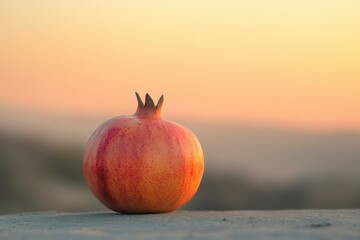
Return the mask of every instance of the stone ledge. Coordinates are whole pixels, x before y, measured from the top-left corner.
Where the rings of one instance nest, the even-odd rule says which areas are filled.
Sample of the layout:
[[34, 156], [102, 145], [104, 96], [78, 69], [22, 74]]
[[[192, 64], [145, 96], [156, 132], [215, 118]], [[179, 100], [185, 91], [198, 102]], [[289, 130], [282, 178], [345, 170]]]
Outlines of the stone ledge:
[[65, 213], [51, 212], [27, 213], [0, 216], [0, 239], [133, 239], [152, 239], [156, 240], [167, 239], [274, 239], [322, 239], [326, 240], [333, 239], [360, 239], [360, 210], [295, 210], [273, 211], [186, 211], [182, 210], [166, 214], [134, 215], [126, 215], [108, 212]]

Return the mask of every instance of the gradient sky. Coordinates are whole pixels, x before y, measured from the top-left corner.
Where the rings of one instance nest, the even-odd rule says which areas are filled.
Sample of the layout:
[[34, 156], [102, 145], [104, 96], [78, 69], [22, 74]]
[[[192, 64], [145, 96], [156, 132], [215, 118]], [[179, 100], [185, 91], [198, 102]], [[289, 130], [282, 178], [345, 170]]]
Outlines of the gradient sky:
[[156, 100], [161, 94], [165, 95], [164, 113], [166, 117], [179, 117], [204, 121], [219, 121], [322, 130], [360, 130], [360, 1], [334, 0], [320, 1], [237, 1], [233, 0], [215, 1], [206, 0], [190, 1], [89, 1], [71, 0], [26, 1], [0, 1], [0, 107], [66, 114], [115, 115], [133, 113], [136, 107], [134, 90], [144, 95], [148, 91]]

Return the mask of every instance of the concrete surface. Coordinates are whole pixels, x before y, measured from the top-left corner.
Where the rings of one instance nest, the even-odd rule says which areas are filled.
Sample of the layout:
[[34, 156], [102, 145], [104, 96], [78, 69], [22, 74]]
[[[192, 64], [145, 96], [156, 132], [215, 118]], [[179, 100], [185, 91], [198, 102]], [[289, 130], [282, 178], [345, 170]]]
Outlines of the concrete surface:
[[360, 239], [360, 210], [298, 210], [276, 211], [181, 211], [165, 214], [137, 215], [125, 215], [109, 212], [67, 213], [47, 212], [6, 215], [0, 216], [0, 240], [13, 239], [122, 239], [228, 239], [317, 239]]

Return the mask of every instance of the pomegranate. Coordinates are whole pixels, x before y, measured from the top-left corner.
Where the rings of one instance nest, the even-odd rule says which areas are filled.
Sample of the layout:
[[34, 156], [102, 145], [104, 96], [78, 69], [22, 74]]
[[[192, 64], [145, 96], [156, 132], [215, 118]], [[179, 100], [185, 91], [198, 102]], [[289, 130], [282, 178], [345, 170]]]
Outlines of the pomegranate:
[[111, 210], [124, 213], [156, 213], [169, 212], [177, 209], [188, 202], [195, 194], [200, 184], [204, 169], [204, 160], [201, 146], [195, 135], [188, 129], [180, 125], [162, 118], [161, 112], [164, 96], [160, 98], [156, 106], [151, 97], [146, 93], [145, 105], [137, 92], [135, 93], [138, 101], [137, 111], [132, 115], [116, 117], [107, 121], [97, 128], [90, 138], [86, 147], [83, 163], [83, 170], [86, 181], [97, 199]]

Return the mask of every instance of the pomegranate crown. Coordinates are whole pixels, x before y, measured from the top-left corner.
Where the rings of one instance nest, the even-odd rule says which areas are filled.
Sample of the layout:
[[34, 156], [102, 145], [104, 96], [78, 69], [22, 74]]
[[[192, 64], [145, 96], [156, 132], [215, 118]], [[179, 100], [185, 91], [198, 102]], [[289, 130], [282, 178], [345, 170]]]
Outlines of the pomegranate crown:
[[164, 99], [164, 98], [163, 94], [159, 99], [156, 105], [155, 105], [153, 100], [148, 93], [146, 94], [145, 99], [145, 105], [143, 102], [140, 96], [136, 91], [135, 93], [138, 103], [138, 107], [136, 112], [135, 115], [140, 118], [161, 118], [161, 111]]

